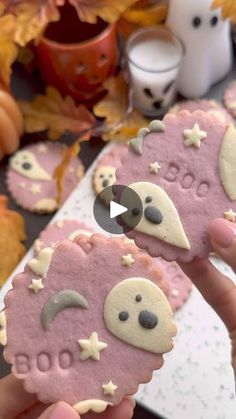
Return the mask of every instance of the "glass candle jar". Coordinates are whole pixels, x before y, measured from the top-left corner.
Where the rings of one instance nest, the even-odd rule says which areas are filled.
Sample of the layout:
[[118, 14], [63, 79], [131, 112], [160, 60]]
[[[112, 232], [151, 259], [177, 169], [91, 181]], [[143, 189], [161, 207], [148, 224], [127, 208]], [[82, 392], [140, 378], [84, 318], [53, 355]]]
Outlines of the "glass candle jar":
[[135, 107], [141, 111], [145, 116], [152, 117], [157, 117], [163, 115], [174, 102], [176, 94], [176, 84], [184, 53], [184, 49], [182, 44], [166, 27], [161, 26], [150, 28], [139, 30], [133, 33], [128, 40], [126, 50], [129, 73], [130, 87], [133, 91]]

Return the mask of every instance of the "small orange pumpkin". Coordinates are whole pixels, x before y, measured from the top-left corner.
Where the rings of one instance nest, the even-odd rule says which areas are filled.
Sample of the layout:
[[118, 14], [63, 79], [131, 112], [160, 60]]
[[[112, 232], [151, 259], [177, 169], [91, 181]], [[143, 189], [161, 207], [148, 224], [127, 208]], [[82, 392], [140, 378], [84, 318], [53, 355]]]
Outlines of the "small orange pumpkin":
[[19, 108], [15, 100], [11, 94], [0, 87], [0, 160], [6, 155], [12, 154], [14, 152], [19, 148], [21, 134], [22, 136], [24, 129], [23, 127], [24, 125], [23, 117]]
[[26, 238], [25, 229], [25, 225], [23, 217], [18, 213], [7, 208], [8, 199], [5, 195], [0, 195], [0, 262], [0, 287], [4, 283], [25, 253], [25, 248], [22, 242]]

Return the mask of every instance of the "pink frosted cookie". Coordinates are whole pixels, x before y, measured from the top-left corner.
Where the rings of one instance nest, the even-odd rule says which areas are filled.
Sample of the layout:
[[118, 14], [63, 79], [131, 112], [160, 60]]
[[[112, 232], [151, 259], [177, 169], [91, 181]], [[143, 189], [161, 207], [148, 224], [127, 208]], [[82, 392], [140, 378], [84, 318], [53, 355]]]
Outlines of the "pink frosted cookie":
[[169, 113], [177, 114], [179, 112], [185, 110], [190, 111], [188, 112], [193, 113], [194, 111], [201, 110], [209, 114], [209, 115], [213, 115], [219, 118], [221, 122], [226, 123], [232, 123], [233, 119], [231, 115], [227, 111], [220, 103], [214, 100], [210, 100], [204, 99], [202, 100], [197, 100], [193, 101], [193, 100], [184, 101], [177, 103], [169, 110]]
[[[25, 209], [35, 212], [44, 213], [50, 213], [55, 211], [58, 206], [57, 199], [57, 192], [56, 181], [53, 176], [56, 168], [61, 162], [63, 157], [63, 153], [66, 147], [64, 145], [47, 142], [33, 144], [25, 147], [19, 151], [11, 158], [7, 176], [8, 188], [16, 202]], [[62, 203], [68, 197], [83, 175], [84, 169], [82, 163], [78, 158], [74, 158], [70, 163], [69, 167], [64, 179], [62, 197]]]
[[226, 90], [224, 96], [224, 102], [226, 107], [231, 114], [235, 117], [236, 117], [236, 81], [235, 81], [231, 83]]
[[[183, 110], [177, 115], [167, 114], [163, 121], [153, 121], [147, 129], [140, 130], [137, 137], [130, 142], [129, 152], [122, 158], [122, 165], [117, 172], [117, 183], [129, 186], [138, 194], [143, 204], [143, 210], [142, 217], [135, 229], [128, 233], [129, 237], [135, 240], [137, 246], [146, 249], [153, 256], [161, 256], [168, 260], [178, 260], [189, 263], [194, 257], [206, 258], [211, 248], [207, 232], [209, 221], [218, 217], [224, 217], [232, 221], [236, 221], [236, 131], [233, 125], [223, 124], [218, 118], [199, 111], [192, 113]], [[127, 222], [137, 215], [136, 207], [122, 216]]]
[[156, 258], [155, 261], [156, 267], [159, 268], [163, 275], [166, 279], [170, 287], [168, 299], [173, 311], [180, 309], [188, 298], [192, 289], [192, 283], [188, 277], [182, 270], [176, 262], [168, 262], [161, 258]]
[[[128, 146], [122, 145], [118, 145], [102, 157], [98, 162], [93, 174], [92, 184], [96, 195], [99, 195], [106, 187], [111, 186], [115, 183], [116, 179], [115, 173], [117, 169], [121, 163], [121, 159], [122, 155], [126, 152]], [[101, 197], [104, 201], [105, 204], [109, 203], [112, 198], [112, 191], [109, 189], [107, 195], [103, 194]]]
[[52, 224], [49, 224], [40, 234], [38, 239], [35, 241], [34, 248], [36, 254], [40, 252], [44, 247], [50, 247], [54, 248], [57, 244], [59, 242], [66, 239], [73, 240], [77, 235], [82, 234], [87, 236], [91, 236], [94, 231], [93, 231], [91, 227], [80, 221], [76, 220], [60, 220]]
[[[157, 269], [159, 269], [161, 273], [164, 277], [169, 285], [169, 290], [168, 299], [173, 311], [176, 311], [180, 309], [188, 298], [192, 289], [192, 283], [188, 276], [183, 272], [179, 265], [175, 262], [168, 262], [161, 258], [154, 258], [153, 261]], [[133, 244], [137, 248], [134, 243], [134, 241], [129, 239], [125, 239], [125, 243]]]
[[44, 248], [35, 259], [31, 260], [23, 273], [17, 275], [13, 281], [13, 290], [9, 292], [5, 300], [5, 344], [4, 357], [12, 366], [12, 371], [15, 376], [23, 381], [27, 391], [37, 394], [39, 400], [45, 403], [63, 400], [71, 404], [79, 414], [84, 414], [91, 410], [98, 413], [104, 411], [108, 405], [118, 405], [125, 395], [135, 394], [139, 384], [151, 380], [153, 370], [161, 368], [163, 361], [162, 355], [173, 348], [172, 338], [177, 333], [170, 306], [166, 296], [168, 287], [165, 279], [154, 266], [151, 258], [132, 246], [124, 244], [122, 239], [107, 238], [99, 233], [90, 237], [80, 236], [73, 242], [66, 240], [60, 243], [55, 249]]

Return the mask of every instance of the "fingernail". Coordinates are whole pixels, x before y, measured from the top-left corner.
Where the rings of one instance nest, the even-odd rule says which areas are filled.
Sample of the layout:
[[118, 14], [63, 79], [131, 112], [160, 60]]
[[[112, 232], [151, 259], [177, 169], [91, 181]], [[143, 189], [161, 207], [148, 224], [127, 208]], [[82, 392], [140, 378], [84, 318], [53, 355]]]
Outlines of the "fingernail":
[[47, 419], [78, 419], [78, 415], [74, 409], [69, 405], [68, 404], [63, 402], [59, 402], [50, 409], [52, 409], [49, 413]]
[[236, 226], [232, 223], [229, 221], [222, 219], [216, 219], [209, 223], [208, 230], [210, 236], [219, 247], [225, 248], [229, 248], [234, 242], [236, 238]]

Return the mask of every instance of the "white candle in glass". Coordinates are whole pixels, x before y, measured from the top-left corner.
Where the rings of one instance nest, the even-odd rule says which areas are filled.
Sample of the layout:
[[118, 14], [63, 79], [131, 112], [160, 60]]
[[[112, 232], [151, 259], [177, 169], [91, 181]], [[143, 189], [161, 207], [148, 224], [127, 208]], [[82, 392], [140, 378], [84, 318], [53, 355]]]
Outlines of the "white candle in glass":
[[127, 55], [131, 86], [134, 96], [135, 107], [139, 109], [143, 114], [151, 117], [155, 117], [165, 113], [174, 100], [176, 93], [176, 83], [184, 52], [182, 44], [168, 29], [161, 27], [144, 29], [139, 30], [132, 34], [127, 43]]

